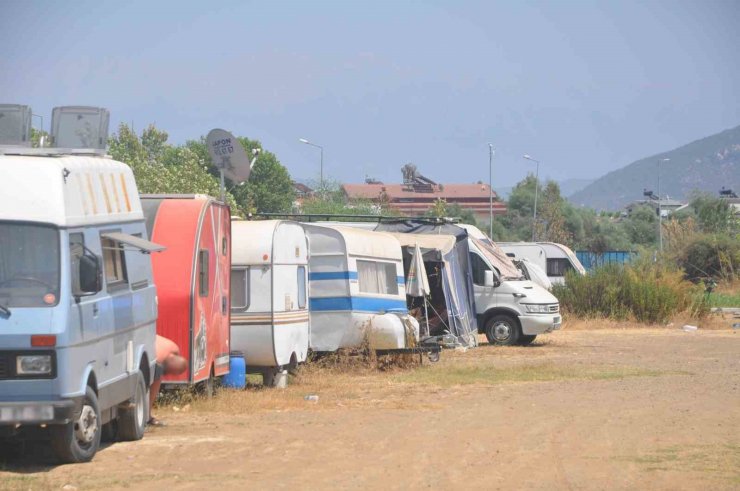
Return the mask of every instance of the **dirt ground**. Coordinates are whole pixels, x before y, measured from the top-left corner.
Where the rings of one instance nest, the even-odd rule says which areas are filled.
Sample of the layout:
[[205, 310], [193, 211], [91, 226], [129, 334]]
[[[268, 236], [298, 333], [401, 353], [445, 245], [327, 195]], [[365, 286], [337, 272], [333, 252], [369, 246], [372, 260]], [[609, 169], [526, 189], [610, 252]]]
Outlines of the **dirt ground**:
[[[37, 455], [27, 455], [19, 462], [0, 463], [0, 489], [204, 489], [306, 489], [327, 488], [416, 489], [420, 488], [529, 489], [740, 489], [740, 333], [730, 329], [684, 332], [677, 328], [659, 329], [628, 329], [564, 330], [544, 337], [528, 348], [501, 348], [484, 345], [466, 352], [444, 352], [440, 363], [379, 371], [361, 367], [307, 368], [284, 390], [223, 391], [213, 400], [181, 400], [156, 412], [170, 426], [149, 431], [141, 442], [112, 444], [102, 449], [91, 464], [56, 466], [34, 464]], [[319, 402], [305, 401], [306, 394], [318, 394]]]

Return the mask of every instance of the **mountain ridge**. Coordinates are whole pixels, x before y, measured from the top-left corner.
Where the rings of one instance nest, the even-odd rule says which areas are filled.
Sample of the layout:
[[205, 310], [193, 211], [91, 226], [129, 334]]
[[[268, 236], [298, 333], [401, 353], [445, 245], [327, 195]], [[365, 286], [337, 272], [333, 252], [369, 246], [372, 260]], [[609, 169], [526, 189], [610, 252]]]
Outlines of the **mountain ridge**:
[[643, 189], [653, 190], [657, 195], [658, 171], [659, 162], [666, 158], [671, 160], [660, 163], [660, 192], [663, 197], [669, 196], [676, 199], [687, 199], [696, 190], [716, 195], [721, 187], [736, 188], [740, 187], [740, 125], [694, 141], [671, 150], [653, 155], [633, 162], [621, 168], [608, 173], [567, 197], [573, 204], [603, 210], [619, 210], [634, 200], [642, 199]]

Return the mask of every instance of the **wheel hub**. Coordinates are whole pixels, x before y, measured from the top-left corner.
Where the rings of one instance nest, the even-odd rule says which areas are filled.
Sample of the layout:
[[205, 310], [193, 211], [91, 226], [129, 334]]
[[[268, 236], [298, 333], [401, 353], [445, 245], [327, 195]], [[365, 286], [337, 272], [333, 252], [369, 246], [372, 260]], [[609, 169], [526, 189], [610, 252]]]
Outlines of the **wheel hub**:
[[494, 335], [497, 340], [503, 341], [508, 339], [511, 335], [511, 326], [507, 323], [503, 322], [499, 322], [494, 325]]
[[83, 443], [91, 443], [93, 440], [98, 429], [98, 418], [93, 408], [88, 405], [84, 405], [79, 418], [75, 424], [75, 435], [78, 440]]

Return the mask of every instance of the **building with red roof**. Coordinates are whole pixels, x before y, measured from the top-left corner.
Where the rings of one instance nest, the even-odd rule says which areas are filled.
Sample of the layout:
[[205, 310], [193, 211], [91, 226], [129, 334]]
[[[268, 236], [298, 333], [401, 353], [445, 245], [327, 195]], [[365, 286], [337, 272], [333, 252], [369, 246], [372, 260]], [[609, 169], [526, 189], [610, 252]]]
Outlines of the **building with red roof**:
[[[347, 198], [351, 200], [361, 199], [384, 204], [406, 216], [420, 216], [430, 209], [438, 199], [445, 200], [448, 205], [457, 204], [462, 208], [473, 212], [477, 219], [487, 221], [489, 216], [489, 202], [490, 196], [489, 185], [484, 183], [470, 184], [439, 184], [421, 175], [412, 164], [408, 164], [402, 170], [404, 177], [404, 183], [398, 184], [387, 184], [376, 182], [357, 184], [344, 184], [342, 188]], [[493, 215], [501, 215], [506, 213], [506, 204], [502, 202], [494, 190], [493, 195]]]

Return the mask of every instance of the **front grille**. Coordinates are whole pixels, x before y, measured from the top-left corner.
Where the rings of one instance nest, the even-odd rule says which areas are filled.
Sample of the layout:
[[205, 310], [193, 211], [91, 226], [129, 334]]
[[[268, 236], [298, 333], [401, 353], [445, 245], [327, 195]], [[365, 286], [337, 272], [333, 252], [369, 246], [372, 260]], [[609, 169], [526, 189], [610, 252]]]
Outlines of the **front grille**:
[[555, 313], [559, 312], [559, 304], [554, 304], [556, 305], [549, 305], [549, 312], [551, 313]]

